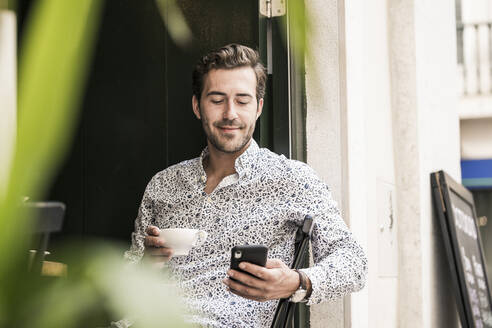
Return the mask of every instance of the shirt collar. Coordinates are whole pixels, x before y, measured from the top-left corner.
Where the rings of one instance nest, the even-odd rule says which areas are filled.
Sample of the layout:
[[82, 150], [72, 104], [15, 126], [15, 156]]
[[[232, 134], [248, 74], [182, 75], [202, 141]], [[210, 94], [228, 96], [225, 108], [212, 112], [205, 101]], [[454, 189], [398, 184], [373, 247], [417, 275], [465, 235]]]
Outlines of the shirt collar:
[[[246, 175], [254, 169], [256, 162], [260, 149], [256, 141], [252, 138], [250, 144], [246, 150], [236, 159], [235, 164], [235, 169], [239, 176], [241, 178]], [[209, 154], [209, 150], [207, 145], [201, 153], [199, 160], [200, 179], [206, 180], [206, 174], [203, 167], [203, 161]]]
[[239, 177], [246, 175], [254, 169], [255, 167], [260, 149], [256, 142], [252, 137], [249, 147], [236, 159], [235, 163], [235, 167], [236, 171], [239, 175]]

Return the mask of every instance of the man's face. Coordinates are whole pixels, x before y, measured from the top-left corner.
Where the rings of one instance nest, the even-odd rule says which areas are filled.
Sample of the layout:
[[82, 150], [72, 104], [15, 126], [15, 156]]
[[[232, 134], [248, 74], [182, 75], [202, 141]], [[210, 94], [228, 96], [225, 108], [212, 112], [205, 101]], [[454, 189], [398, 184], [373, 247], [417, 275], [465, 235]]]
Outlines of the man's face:
[[218, 150], [225, 153], [235, 153], [245, 148], [248, 144], [253, 134], [257, 118], [260, 116], [263, 104], [263, 99], [257, 101], [256, 96], [256, 76], [252, 67], [241, 67], [233, 69], [216, 69], [209, 71], [204, 80], [204, 86], [199, 104], [195, 96], [193, 96], [193, 110], [198, 119], [201, 119], [204, 130], [210, 144]]

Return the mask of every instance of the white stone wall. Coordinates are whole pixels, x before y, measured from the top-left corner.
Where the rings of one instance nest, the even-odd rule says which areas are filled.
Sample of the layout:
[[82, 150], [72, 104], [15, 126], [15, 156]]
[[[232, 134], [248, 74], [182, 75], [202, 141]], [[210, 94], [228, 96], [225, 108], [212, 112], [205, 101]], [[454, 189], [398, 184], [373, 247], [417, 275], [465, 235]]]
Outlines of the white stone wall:
[[[454, 292], [441, 236], [441, 230], [437, 220], [433, 215], [429, 174], [440, 169], [447, 171], [456, 181], [461, 182], [459, 136], [459, 119], [457, 107], [458, 97], [456, 74], [456, 53], [455, 8], [454, 1], [439, 1], [431, 2], [419, 0], [415, 2], [414, 11], [415, 15], [416, 73], [417, 118], [419, 157], [420, 220], [421, 228], [420, 232], [422, 256], [422, 307], [423, 327], [458, 327], [458, 320], [453, 297]], [[410, 286], [401, 286], [406, 290]]]
[[346, 299], [343, 308], [340, 303], [322, 305], [312, 309], [312, 327], [457, 327], [457, 317], [441, 233], [432, 212], [429, 173], [443, 169], [460, 182], [459, 157], [459, 122], [457, 110], [456, 42], [454, 2], [445, 1], [403, 0], [397, 2], [385, 0], [320, 1], [308, 0], [306, 5], [311, 13], [310, 21], [315, 30], [310, 34], [312, 57], [307, 59], [306, 74], [307, 102], [307, 160], [332, 187], [352, 231], [367, 251], [369, 262], [369, 276], [366, 288]]
[[349, 219], [352, 231], [366, 248], [369, 261], [369, 274], [366, 287], [362, 292], [351, 295], [351, 327], [397, 327], [398, 303], [398, 246], [395, 181], [391, 102], [391, 85], [390, 77], [387, 2], [383, 0], [369, 2], [365, 1], [351, 1], [345, 3], [345, 25], [346, 89], [347, 105], [345, 109], [347, 117], [347, 145], [348, 159], [347, 163], [348, 177], [346, 196], [349, 200]]
[[[335, 199], [343, 209], [342, 184], [343, 177], [341, 155], [342, 150], [341, 137], [340, 87], [339, 39], [338, 6], [337, 1], [305, 0], [306, 8], [310, 15], [311, 23], [314, 28], [309, 35], [309, 41], [312, 49], [311, 56], [306, 59], [306, 92], [307, 108], [306, 127], [307, 163], [314, 168], [321, 178], [330, 185]], [[342, 300], [334, 302], [330, 302], [311, 307], [311, 327], [344, 327], [344, 305]]]
[[2, 196], [3, 188], [6, 185], [7, 173], [12, 156], [14, 141], [15, 143], [16, 125], [16, 65], [16, 18], [13, 12], [4, 10], [0, 10], [0, 197]]

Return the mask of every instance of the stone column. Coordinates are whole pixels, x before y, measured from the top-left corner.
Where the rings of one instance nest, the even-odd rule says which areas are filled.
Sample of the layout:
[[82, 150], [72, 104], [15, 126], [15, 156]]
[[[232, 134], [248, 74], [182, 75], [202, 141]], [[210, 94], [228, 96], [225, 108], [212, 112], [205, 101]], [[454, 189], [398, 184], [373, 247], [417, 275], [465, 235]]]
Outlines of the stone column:
[[[342, 160], [343, 156], [342, 137], [342, 131], [343, 117], [341, 117], [340, 88], [340, 60], [339, 56], [340, 46], [339, 1], [313, 0], [306, 0], [305, 4], [312, 29], [309, 33], [308, 38], [309, 54], [306, 58], [306, 103], [307, 107], [306, 128], [306, 150], [307, 162], [331, 188], [333, 196], [343, 211], [343, 171]], [[311, 307], [311, 327], [315, 328], [320, 327], [344, 327], [344, 303], [342, 299], [332, 302], [327, 302]]]
[[460, 181], [459, 155], [459, 120], [457, 112], [457, 92], [456, 29], [454, 14], [454, 2], [429, 2], [421, 0], [388, 1], [393, 124], [397, 200], [399, 252], [398, 327], [458, 327], [458, 321], [449, 269], [439, 224], [433, 213], [429, 173], [442, 169]]

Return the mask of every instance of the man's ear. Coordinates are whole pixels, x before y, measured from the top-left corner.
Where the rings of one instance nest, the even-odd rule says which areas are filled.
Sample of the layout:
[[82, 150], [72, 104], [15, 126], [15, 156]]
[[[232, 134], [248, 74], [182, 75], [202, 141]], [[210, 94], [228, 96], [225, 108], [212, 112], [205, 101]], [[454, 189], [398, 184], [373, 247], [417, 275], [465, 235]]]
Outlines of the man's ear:
[[199, 102], [196, 96], [194, 94], [192, 97], [192, 105], [193, 111], [195, 115], [199, 120], [201, 119], [200, 112]]
[[264, 101], [264, 100], [262, 97], [258, 102], [257, 114], [256, 115], [256, 121], [259, 118], [262, 112]]

